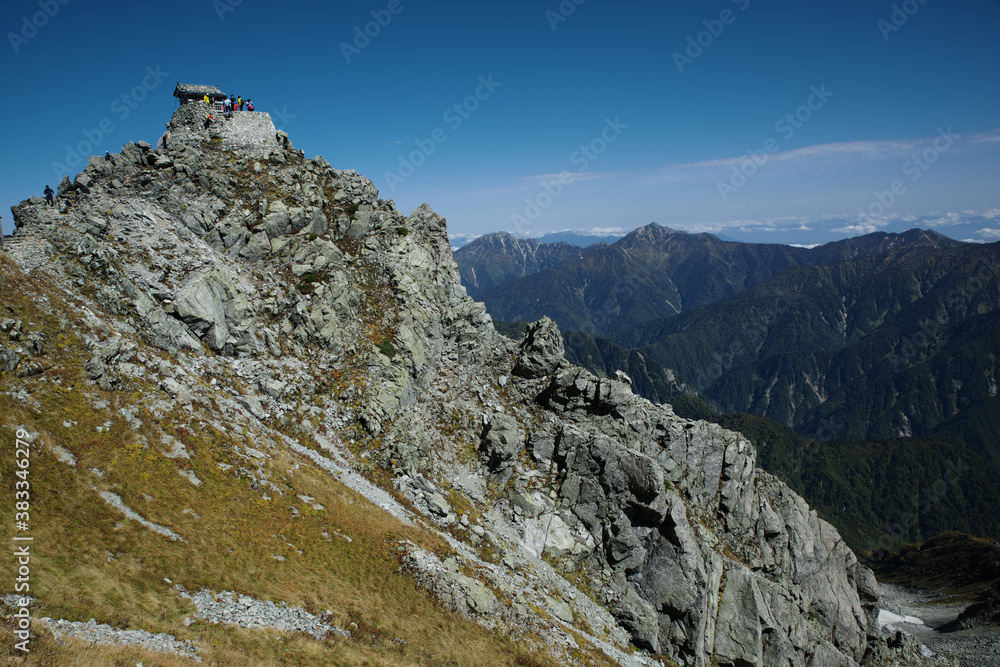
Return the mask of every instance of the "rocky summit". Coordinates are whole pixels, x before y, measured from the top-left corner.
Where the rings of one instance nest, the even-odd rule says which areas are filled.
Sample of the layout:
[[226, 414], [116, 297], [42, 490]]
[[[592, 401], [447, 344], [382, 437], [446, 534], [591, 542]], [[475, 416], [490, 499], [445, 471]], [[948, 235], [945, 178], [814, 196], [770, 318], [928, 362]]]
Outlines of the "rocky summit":
[[[520, 664], [846, 666], [862, 664], [869, 654], [890, 665], [893, 651], [878, 634], [878, 584], [834, 530], [781, 482], [756, 467], [756, 450], [738, 433], [684, 418], [633, 394], [627, 375], [603, 379], [565, 362], [561, 335], [551, 320], [536, 321], [518, 344], [497, 334], [483, 306], [467, 296], [451, 254], [445, 220], [425, 204], [404, 216], [363, 175], [333, 168], [321, 157], [308, 159], [261, 113], [203, 127], [204, 105], [182, 105], [170, 121], [167, 148], [133, 142], [60, 184], [54, 207], [32, 198], [14, 208], [16, 231], [6, 248], [0, 293], [3, 429], [23, 431], [39, 449], [31, 465], [60, 484], [74, 525], [98, 541], [49, 564], [39, 578], [33, 605], [66, 615], [73, 598], [127, 606], [126, 579], [163, 610], [147, 620], [109, 611], [101, 635], [125, 644], [125, 628], [170, 634], [190, 654], [228, 665], [220, 649], [236, 641], [240, 651], [264, 650], [248, 632], [281, 632], [314, 665], [377, 653], [377, 665], [430, 663], [437, 630], [397, 641], [379, 637], [407, 632], [386, 603], [376, 618], [358, 619], [345, 610], [401, 586], [421, 587], [449, 612], [517, 642]], [[381, 588], [359, 580], [355, 601], [326, 587], [351, 580], [345, 569], [381, 559], [394, 563]], [[392, 543], [359, 555], [359, 532], [391, 520]], [[83, 616], [35, 624], [70, 635]], [[316, 548], [293, 536], [298, 526], [315, 526]], [[74, 557], [88, 561], [86, 573], [60, 580], [58, 571], [79, 567]], [[103, 589], [88, 587], [99, 571], [113, 573]], [[309, 608], [333, 598], [341, 608]]]

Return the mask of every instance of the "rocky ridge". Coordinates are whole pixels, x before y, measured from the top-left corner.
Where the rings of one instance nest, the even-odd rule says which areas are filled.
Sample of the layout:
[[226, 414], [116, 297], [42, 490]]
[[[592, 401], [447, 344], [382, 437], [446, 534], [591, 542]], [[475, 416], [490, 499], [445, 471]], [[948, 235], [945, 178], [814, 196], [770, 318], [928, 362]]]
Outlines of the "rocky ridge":
[[[573, 664], [575, 648], [593, 646], [621, 664], [742, 665], [858, 665], [878, 642], [878, 584], [834, 530], [783, 484], [755, 467], [756, 453], [744, 437], [707, 423], [686, 420], [631, 393], [629, 378], [602, 379], [565, 362], [560, 334], [551, 320], [537, 321], [518, 345], [497, 334], [483, 306], [467, 297], [452, 258], [444, 220], [424, 204], [405, 217], [361, 175], [332, 168], [323, 158], [306, 159], [281, 132], [270, 141], [226, 145], [224, 127], [202, 128], [199, 104], [188, 104], [173, 115], [167, 149], [132, 143], [110, 159], [93, 158], [81, 174], [60, 184], [56, 208], [34, 198], [14, 208], [17, 231], [6, 251], [26, 271], [43, 272], [60, 286], [83, 315], [75, 333], [88, 342], [87, 374], [96, 387], [124, 392], [142, 381], [161, 392], [136, 398], [137, 407], [154, 416], [174, 409], [226, 431], [252, 433], [256, 446], [234, 447], [232, 468], [268, 501], [284, 495], [265, 464], [279, 453], [309, 458], [336, 476], [359, 475], [356, 487], [381, 495], [377, 504], [436, 531], [452, 550], [446, 557], [400, 542], [400, 566], [447, 605], [482, 624], [520, 636], [537, 636], [556, 658]], [[146, 442], [178, 460], [200, 455], [178, 442]], [[31, 350], [22, 345], [14, 354], [19, 369]], [[142, 433], [142, 420], [133, 416], [128, 425]]]
[[506, 232], [500, 232], [478, 238], [456, 251], [454, 257], [462, 282], [470, 296], [476, 297], [482, 291], [510, 280], [537, 273], [547, 268], [581, 257], [591, 250], [563, 242], [544, 243], [537, 239], [520, 239]]

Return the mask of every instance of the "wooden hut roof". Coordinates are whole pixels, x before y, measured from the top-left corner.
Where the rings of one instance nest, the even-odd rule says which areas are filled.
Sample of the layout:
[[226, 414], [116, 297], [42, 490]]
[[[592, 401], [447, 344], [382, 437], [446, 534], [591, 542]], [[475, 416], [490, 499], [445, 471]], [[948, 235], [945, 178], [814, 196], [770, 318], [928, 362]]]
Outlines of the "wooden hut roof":
[[220, 99], [229, 97], [216, 86], [177, 83], [174, 94], [175, 97], [203, 97], [207, 94], [210, 99]]

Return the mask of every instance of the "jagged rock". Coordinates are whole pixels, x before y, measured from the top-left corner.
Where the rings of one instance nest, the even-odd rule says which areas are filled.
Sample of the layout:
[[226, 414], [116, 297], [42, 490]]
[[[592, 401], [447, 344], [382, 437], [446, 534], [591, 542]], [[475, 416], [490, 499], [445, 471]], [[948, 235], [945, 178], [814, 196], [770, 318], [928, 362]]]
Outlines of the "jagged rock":
[[181, 349], [185, 349], [193, 351], [201, 351], [201, 345], [190, 329], [181, 322], [167, 314], [163, 309], [144, 292], [136, 287], [131, 281], [124, 280], [122, 285], [125, 295], [130, 298], [138, 320], [142, 325], [141, 334], [149, 343], [167, 351], [173, 353]]
[[495, 471], [510, 465], [524, 447], [524, 434], [518, 422], [508, 415], [498, 413], [493, 415], [484, 428], [481, 441], [480, 448], [490, 469]]
[[189, 280], [181, 289], [173, 302], [174, 314], [186, 324], [212, 349], [220, 352], [232, 347], [253, 342], [254, 327], [250, 319], [252, 312], [249, 302], [236, 286], [229, 274], [217, 269], [212, 269]]
[[285, 204], [279, 200], [270, 204], [268, 213], [264, 219], [264, 228], [268, 237], [275, 238], [288, 234], [291, 229], [291, 216]]
[[562, 337], [554, 321], [548, 318], [544, 318], [528, 327], [523, 340], [518, 350], [518, 355], [512, 373], [523, 378], [539, 378], [556, 372], [560, 367], [565, 365], [564, 352]]
[[306, 234], [313, 234], [319, 236], [326, 234], [329, 228], [329, 223], [326, 215], [320, 208], [316, 207], [311, 209], [306, 212], [307, 221], [307, 225], [304, 230]]
[[592, 552], [595, 543], [593, 539], [583, 528], [575, 529], [557, 513], [550, 511], [533, 518], [524, 520], [523, 539], [528, 549], [538, 556], [546, 555], [557, 560], [567, 558], [574, 563], [582, 556]]
[[85, 369], [91, 379], [104, 389], [111, 390], [117, 387], [121, 381], [118, 364], [130, 359], [135, 349], [133, 345], [127, 343], [123, 337], [117, 336], [104, 345], [94, 344], [91, 349], [93, 354], [85, 363]]
[[656, 611], [649, 602], [639, 597], [633, 589], [627, 588], [624, 596], [611, 604], [612, 610], [630, 632], [635, 645], [651, 651], [657, 652], [660, 646], [659, 633]]
[[251, 236], [249, 241], [240, 251], [239, 255], [249, 261], [254, 262], [262, 259], [271, 253], [271, 249], [270, 242], [266, 233], [262, 232]]
[[541, 430], [533, 432], [528, 440], [527, 446], [531, 452], [533, 459], [539, 462], [550, 462], [555, 451], [555, 437], [550, 431]]

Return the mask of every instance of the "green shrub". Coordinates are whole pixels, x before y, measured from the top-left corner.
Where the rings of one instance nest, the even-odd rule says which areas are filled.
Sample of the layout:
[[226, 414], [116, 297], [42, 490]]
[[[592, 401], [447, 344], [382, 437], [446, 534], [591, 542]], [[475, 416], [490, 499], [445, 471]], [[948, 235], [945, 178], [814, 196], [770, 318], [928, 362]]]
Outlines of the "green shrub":
[[397, 353], [396, 349], [390, 340], [387, 339], [382, 341], [378, 344], [378, 348], [381, 353], [385, 356], [389, 358], [393, 358]]

